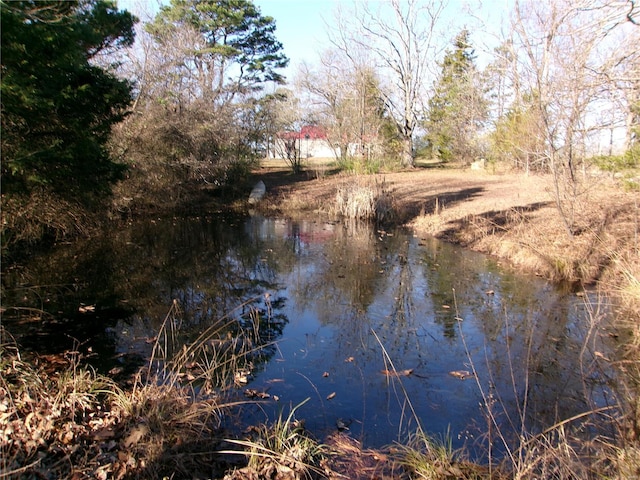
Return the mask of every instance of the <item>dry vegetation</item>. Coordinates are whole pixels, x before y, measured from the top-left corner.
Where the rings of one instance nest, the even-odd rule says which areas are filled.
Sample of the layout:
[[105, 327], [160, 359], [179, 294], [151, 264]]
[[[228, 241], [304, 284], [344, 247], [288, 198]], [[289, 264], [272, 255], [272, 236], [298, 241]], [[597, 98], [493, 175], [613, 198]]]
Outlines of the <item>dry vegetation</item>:
[[[466, 461], [463, 454], [418, 432], [403, 445], [394, 445], [382, 450], [368, 450], [342, 433], [320, 441], [308, 434], [293, 408], [272, 424], [251, 426], [239, 440], [221, 430], [221, 421], [234, 405], [224, 392], [245, 390], [238, 382], [259, 342], [249, 330], [246, 338], [230, 343], [221, 322], [205, 332], [190, 348], [169, 349], [175, 335], [172, 318], [180, 315], [175, 304], [159, 334], [152, 363], [125, 388], [81, 365], [77, 353], [70, 352], [57, 364], [25, 359], [3, 331], [0, 347], [0, 478], [224, 478], [228, 479], [377, 478], [560, 478], [633, 478], [640, 475], [638, 386], [640, 382], [640, 328], [637, 321], [639, 309], [638, 194], [622, 189], [609, 178], [593, 182], [576, 201], [575, 234], [569, 237], [555, 206], [549, 177], [426, 168], [368, 176], [332, 175], [330, 166], [323, 164], [300, 175], [291, 175], [284, 165], [265, 165], [254, 174], [267, 185], [267, 197], [257, 206], [267, 213], [293, 215], [346, 215], [411, 226], [419, 237], [432, 235], [489, 253], [550, 279], [599, 284], [618, 298], [626, 313], [629, 347], [619, 364], [628, 381], [622, 387], [622, 417], [608, 410], [590, 412], [582, 419], [567, 419], [536, 436], [522, 437], [522, 445], [493, 466], [480, 466]], [[600, 414], [616, 427], [615, 440], [608, 437], [587, 444], [574, 440], [574, 428], [590, 428], [590, 422]], [[238, 354], [239, 345], [247, 349]]]
[[[282, 170], [286, 167], [272, 160], [254, 174], [265, 179], [267, 190], [266, 203], [261, 207], [268, 213], [280, 212], [288, 215], [354, 213], [361, 217], [370, 210], [384, 221], [408, 225], [420, 236], [433, 236], [496, 256], [522, 269], [555, 281], [563, 280], [586, 284], [598, 282], [614, 291], [625, 292], [632, 298], [637, 292], [637, 279], [640, 273], [640, 261], [638, 257], [638, 241], [640, 233], [640, 202], [638, 191], [627, 191], [611, 177], [589, 177], [580, 187], [582, 192], [572, 200], [574, 232], [570, 237], [555, 202], [551, 176], [420, 167], [410, 171], [392, 172], [368, 176], [333, 175], [294, 177]], [[383, 205], [382, 210], [376, 210], [376, 202]], [[318, 167], [308, 166], [310, 173]]]

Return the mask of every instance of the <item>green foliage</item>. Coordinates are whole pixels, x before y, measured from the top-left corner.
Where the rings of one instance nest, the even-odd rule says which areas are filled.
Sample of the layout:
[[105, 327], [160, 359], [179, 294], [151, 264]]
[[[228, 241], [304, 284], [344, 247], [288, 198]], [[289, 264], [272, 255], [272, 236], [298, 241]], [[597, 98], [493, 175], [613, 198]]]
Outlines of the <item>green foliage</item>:
[[638, 167], [640, 167], [640, 144], [633, 144], [624, 154], [618, 155], [605, 155], [593, 157], [589, 160], [601, 170], [613, 174], [621, 174], [621, 180], [625, 189], [629, 191], [640, 191], [640, 184], [638, 180]]
[[539, 111], [532, 102], [527, 102], [526, 98], [522, 105], [513, 107], [502, 117], [497, 120], [494, 131], [489, 136], [491, 158], [501, 162], [512, 163], [514, 168], [529, 171], [544, 168], [546, 161], [546, 145], [541, 130], [542, 119]]
[[598, 166], [601, 170], [614, 173], [622, 171], [629, 168], [634, 168], [639, 165], [640, 153], [640, 148], [636, 147], [635, 149], [630, 149], [622, 155], [608, 155], [596, 156], [591, 159], [594, 164]]
[[426, 140], [432, 157], [446, 162], [456, 159], [464, 161], [472, 161], [479, 153], [474, 141], [478, 129], [486, 117], [486, 103], [477, 81], [477, 71], [474, 63], [475, 57], [469, 39], [469, 31], [463, 30], [455, 37], [453, 50], [446, 53], [441, 64], [441, 73], [437, 83], [435, 92], [429, 103], [428, 117], [425, 126], [427, 130]]
[[257, 89], [261, 83], [269, 81], [283, 82], [284, 78], [275, 70], [286, 67], [288, 60], [282, 52], [282, 46], [275, 36], [276, 25], [272, 17], [262, 16], [259, 9], [249, 0], [172, 0], [170, 5], [162, 7], [154, 21], [145, 27], [161, 45], [170, 42], [185, 28], [190, 28], [199, 33], [203, 43], [196, 44], [192, 51], [193, 61], [197, 68], [207, 68], [211, 75], [217, 75], [216, 81], [221, 84], [227, 81], [230, 66], [236, 65], [235, 80], [227, 86], [232, 90], [244, 91]]
[[130, 85], [90, 62], [95, 55], [133, 43], [135, 18], [128, 13], [118, 11], [113, 3], [101, 0], [69, 1], [32, 1], [0, 2], [2, 27], [2, 191], [6, 194], [28, 194], [34, 189], [44, 189], [64, 198], [85, 203], [96, 196], [109, 191], [109, 185], [119, 177], [123, 167], [111, 161], [104, 147], [113, 124], [121, 120], [130, 101]]

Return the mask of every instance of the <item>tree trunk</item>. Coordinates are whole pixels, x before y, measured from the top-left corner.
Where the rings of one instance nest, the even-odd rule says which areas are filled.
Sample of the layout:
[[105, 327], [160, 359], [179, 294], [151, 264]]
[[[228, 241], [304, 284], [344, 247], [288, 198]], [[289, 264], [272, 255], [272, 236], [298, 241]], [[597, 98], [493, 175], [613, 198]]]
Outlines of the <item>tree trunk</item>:
[[401, 163], [404, 168], [410, 167], [414, 167], [415, 163], [413, 153], [413, 145], [411, 136], [405, 136], [402, 140], [402, 144]]

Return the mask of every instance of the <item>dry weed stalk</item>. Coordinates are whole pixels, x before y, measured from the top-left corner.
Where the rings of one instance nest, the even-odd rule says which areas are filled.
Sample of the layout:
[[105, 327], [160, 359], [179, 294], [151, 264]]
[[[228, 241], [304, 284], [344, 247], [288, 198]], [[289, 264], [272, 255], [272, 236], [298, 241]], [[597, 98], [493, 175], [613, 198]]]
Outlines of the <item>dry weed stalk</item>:
[[377, 178], [373, 184], [369, 181], [361, 181], [350, 183], [344, 183], [338, 186], [335, 198], [334, 213], [350, 219], [374, 220], [380, 223], [391, 221], [394, 215], [393, 197], [384, 180], [380, 181]]
[[[221, 441], [216, 432], [225, 411], [238, 403], [223, 401], [222, 393], [232, 385], [235, 371], [247, 362], [243, 358], [261, 348], [258, 342], [227, 342], [225, 347], [212, 348], [210, 342], [227, 330], [229, 321], [218, 321], [189, 346], [177, 348], [180, 338], [180, 309], [175, 301], [167, 315], [159, 332], [148, 367], [136, 376], [131, 389], [124, 390], [110, 379], [81, 364], [77, 351], [67, 353], [69, 366], [53, 374], [22, 360], [15, 344], [0, 344], [0, 478], [24, 475], [69, 478], [73, 476], [120, 479], [125, 477], [158, 478], [165, 476], [187, 478], [199, 472], [209, 472], [220, 460], [215, 453]], [[256, 338], [260, 334], [259, 319], [254, 316], [248, 333]], [[0, 338], [7, 337], [2, 328]]]
[[[579, 433], [589, 431], [593, 425], [605, 425], [619, 429], [619, 405], [594, 406], [589, 410], [557, 422], [538, 434], [532, 434], [527, 427], [528, 403], [530, 384], [529, 376], [525, 374], [523, 390], [519, 395], [512, 354], [507, 341], [506, 354], [514, 393], [517, 400], [517, 418], [513, 418], [503, 400], [492, 390], [485, 389], [477, 371], [461, 329], [460, 334], [478, 389], [481, 394], [488, 425], [487, 441], [489, 448], [489, 476], [493, 478], [494, 460], [491, 447], [496, 440], [502, 445], [505, 455], [499, 464], [498, 475], [508, 472], [511, 479], [549, 478], [561, 479], [590, 478], [594, 475], [609, 475], [616, 470], [620, 471], [620, 464], [612, 468], [611, 459], [616, 457], [618, 450], [609, 439], [598, 434], [586, 439]], [[597, 308], [593, 309], [585, 295], [588, 329], [580, 355], [580, 368], [583, 373], [583, 378], [587, 378], [591, 369], [598, 368], [597, 361], [601, 357], [590, 342], [594, 342], [600, 329], [602, 316]], [[529, 372], [532, 358], [533, 331], [529, 333], [525, 358], [525, 371]], [[506, 425], [501, 425], [497, 420], [500, 415], [507, 419]], [[458, 308], [454, 289], [454, 300], [457, 318]], [[490, 371], [489, 385], [493, 382]], [[517, 439], [515, 445], [510, 439]], [[507, 320], [506, 328], [510, 327]]]

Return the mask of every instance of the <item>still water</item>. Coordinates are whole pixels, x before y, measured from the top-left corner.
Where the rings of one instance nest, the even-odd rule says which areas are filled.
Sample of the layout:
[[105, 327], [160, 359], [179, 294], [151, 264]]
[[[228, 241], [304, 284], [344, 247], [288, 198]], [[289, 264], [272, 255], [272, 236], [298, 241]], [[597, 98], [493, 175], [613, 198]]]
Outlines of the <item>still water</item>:
[[607, 355], [610, 340], [602, 328], [600, 314], [585, 307], [585, 298], [534, 277], [514, 273], [492, 258], [431, 239], [421, 239], [404, 230], [380, 231], [367, 224], [220, 216], [140, 222], [83, 243], [62, 245], [22, 267], [7, 268], [3, 273], [3, 307], [17, 306], [4, 312], [3, 325], [25, 349], [51, 355], [72, 348], [103, 371], [126, 372], [147, 362], [154, 339], [175, 300], [185, 343], [221, 318], [245, 314], [247, 304], [269, 318], [272, 343], [247, 376], [247, 382], [231, 390], [241, 398], [247, 388], [270, 395], [259, 406], [247, 405], [240, 410], [244, 422], [262, 422], [307, 400], [295, 413], [319, 439], [341, 428], [370, 448], [401, 441], [419, 424], [431, 435], [450, 438], [454, 448], [466, 445], [480, 458], [486, 450], [487, 404], [504, 435], [517, 435], [523, 421], [530, 432], [538, 432], [557, 421], [608, 404], [610, 375], [597, 360]]

